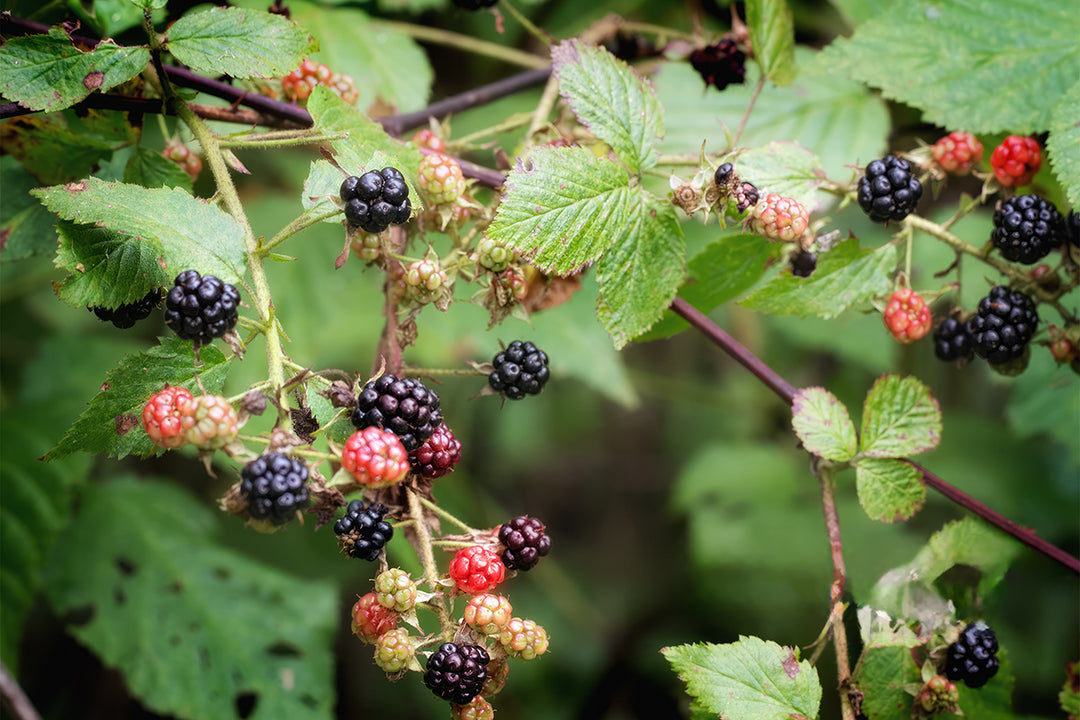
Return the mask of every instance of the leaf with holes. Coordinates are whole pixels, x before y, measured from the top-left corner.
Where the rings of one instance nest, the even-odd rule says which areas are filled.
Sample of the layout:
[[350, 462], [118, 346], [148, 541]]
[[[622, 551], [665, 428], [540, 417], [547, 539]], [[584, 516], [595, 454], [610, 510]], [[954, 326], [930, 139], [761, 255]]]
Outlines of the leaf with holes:
[[861, 453], [867, 457], [876, 458], [902, 457], [927, 451], [937, 447], [941, 438], [942, 422], [939, 404], [924, 384], [914, 377], [901, 378], [895, 375], [886, 375], [877, 380], [865, 399], [861, 435]]
[[889, 523], [910, 518], [923, 506], [926, 496], [926, 488], [921, 481], [921, 473], [909, 464], [900, 460], [861, 457], [854, 461], [856, 468], [856, 488], [860, 504], [871, 519]]
[[846, 462], [853, 457], [857, 449], [857, 439], [854, 425], [845, 406], [831, 393], [821, 387], [809, 387], [798, 390], [795, 394], [792, 407], [792, 424], [796, 434], [802, 442], [807, 451], [826, 459], [838, 462]]
[[70, 618], [70, 632], [99, 655], [106, 665], [120, 669], [130, 690], [155, 712], [189, 719], [246, 717], [252, 720], [327, 720], [333, 717], [334, 698], [332, 641], [338, 606], [337, 592], [331, 584], [291, 577], [216, 544], [216, 516], [181, 488], [144, 478], [115, 480], [88, 488], [75, 523], [61, 536], [46, 573], [45, 594], [57, 612]]

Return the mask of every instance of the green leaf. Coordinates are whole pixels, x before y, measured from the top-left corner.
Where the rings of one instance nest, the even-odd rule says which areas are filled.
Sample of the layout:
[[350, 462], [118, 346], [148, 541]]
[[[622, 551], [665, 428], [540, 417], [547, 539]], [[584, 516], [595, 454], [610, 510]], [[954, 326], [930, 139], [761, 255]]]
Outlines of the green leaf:
[[1061, 691], [1058, 696], [1060, 705], [1063, 711], [1067, 714], [1073, 716], [1080, 715], [1080, 688], [1075, 687], [1075, 684], [1072, 678], [1067, 677]]
[[[677, 293], [680, 297], [703, 313], [708, 313], [720, 305], [733, 299], [751, 287], [761, 276], [769, 260], [780, 246], [763, 240], [760, 236], [733, 231], [720, 237], [688, 262], [686, 281]], [[636, 339], [640, 341], [659, 339], [679, 332], [688, 327], [687, 322], [669, 310], [647, 333]]]
[[[1040, 0], [954, 0], [945, 4], [936, 0], [916, 0], [890, 4], [887, 9], [859, 27], [851, 38], [838, 40], [825, 51], [836, 75], [855, 78], [881, 90], [885, 96], [922, 109], [928, 121], [946, 128], [981, 133], [1009, 132], [1028, 133], [1046, 130], [1051, 126], [1051, 114], [1057, 103], [1052, 101], [1065, 95], [1080, 76], [1080, 17], [1072, 3], [1047, 3]], [[918, 38], [918, 42], [895, 42], [897, 37]], [[887, 62], [883, 62], [883, 48], [888, 48]]]
[[611, 146], [620, 159], [634, 172], [654, 166], [658, 157], [655, 147], [657, 139], [663, 135], [663, 111], [651, 86], [628, 65], [605, 50], [577, 40], [567, 40], [551, 48], [552, 65], [559, 81], [559, 91], [580, 121], [596, 136]]
[[59, 123], [47, 118], [28, 116], [16, 118], [0, 125], [0, 144], [5, 152], [17, 158], [26, 170], [37, 178], [40, 183], [55, 184], [84, 177], [95, 170], [98, 163], [112, 155], [113, 147], [106, 142], [73, 132]]
[[921, 682], [920, 669], [912, 658], [910, 649], [902, 646], [869, 647], [862, 658], [853, 681], [863, 693], [862, 713], [865, 717], [886, 720], [908, 720], [912, 717], [911, 712], [914, 697], [905, 691], [904, 685]]
[[1063, 96], [1059, 98], [1053, 110], [1047, 149], [1056, 176], [1066, 191], [1069, 201], [1073, 208], [1080, 208], [1080, 124], [1077, 120], [1080, 116], [1080, 80]]
[[858, 308], [869, 304], [870, 299], [885, 294], [892, 286], [891, 273], [899, 259], [899, 250], [896, 246], [886, 245], [876, 251], [868, 248], [859, 248], [857, 239], [851, 238], [828, 252], [820, 255], [817, 268], [810, 278], [797, 278], [788, 273], [781, 274], [740, 302], [743, 306], [763, 312], [779, 315], [817, 316], [827, 319], [834, 318], [849, 308]]
[[818, 716], [822, 692], [816, 669], [806, 661], [799, 661], [795, 650], [755, 637], [740, 636], [739, 642], [720, 645], [702, 643], [663, 648], [661, 652], [686, 684], [688, 693], [709, 710], [731, 720], [789, 720], [794, 717], [812, 719]]
[[795, 78], [794, 41], [794, 18], [786, 0], [749, 0], [746, 5], [747, 23], [755, 58], [761, 66], [766, 78], [778, 85], [785, 86], [790, 85]]
[[875, 609], [868, 605], [864, 605], [858, 608], [857, 615], [860, 628], [860, 634], [864, 647], [870, 648], [879, 647], [892, 647], [913, 648], [924, 643], [914, 631], [900, 620], [894, 621], [887, 613]]
[[216, 346], [209, 345], [201, 347], [197, 365], [192, 344], [174, 335], [162, 339], [160, 344], [136, 355], [126, 355], [117, 368], [106, 372], [106, 380], [85, 411], [65, 434], [63, 438], [43, 459], [56, 460], [81, 450], [93, 454], [108, 454], [121, 459], [129, 454], [145, 457], [160, 451], [151, 441], [141, 426], [142, 411], [150, 397], [164, 388], [166, 384], [183, 386], [197, 394], [215, 394], [222, 389], [230, 363]]
[[928, 583], [934, 581], [955, 565], [962, 564], [977, 568], [980, 572], [979, 591], [983, 596], [1000, 583], [1011, 564], [1022, 548], [1018, 541], [982, 521], [971, 516], [947, 524], [934, 534], [912, 563], [919, 578]]
[[110, 230], [60, 221], [56, 227], [60, 239], [54, 264], [70, 272], [68, 276], [54, 286], [59, 298], [73, 307], [103, 306], [109, 308], [140, 300], [152, 289], [171, 285], [174, 276], [163, 269], [159, 263], [157, 250], [148, 243], [139, 242]]
[[[305, 211], [305, 215], [316, 215], [331, 211], [336, 207], [333, 198], [339, 196], [340, 188], [344, 179], [342, 171], [326, 160], [312, 161], [308, 176], [304, 182], [301, 199], [301, 203]], [[343, 217], [334, 215], [326, 218], [321, 222], [341, 225]]]
[[601, 290], [597, 316], [613, 339], [616, 349], [621, 349], [631, 340], [649, 329], [661, 316], [674, 298], [685, 272], [685, 246], [677, 216], [670, 202], [662, 201], [639, 189], [637, 203], [633, 208], [622, 239], [611, 246], [598, 263], [597, 276]]
[[64, 219], [81, 224], [93, 224], [131, 237], [131, 242], [146, 242], [158, 252], [164, 269], [173, 275], [187, 269], [195, 269], [204, 275], [213, 274], [225, 282], [236, 283], [244, 273], [246, 255], [242, 229], [232, 217], [204, 200], [194, 198], [184, 190], [173, 188], [148, 189], [138, 186], [89, 178], [80, 182], [39, 189], [32, 192], [44, 205]]
[[169, 0], [129, 0], [129, 2], [142, 9], [157, 9], [164, 8]]
[[224, 74], [236, 78], [275, 77], [285, 75], [298, 67], [305, 56], [313, 50], [310, 37], [292, 21], [281, 15], [237, 8], [214, 7], [209, 9], [184, 15], [167, 29], [167, 48], [177, 59], [197, 72], [215, 75]]
[[2, 155], [0, 159], [0, 196], [3, 200], [0, 204], [0, 262], [11, 262], [39, 255], [53, 254], [56, 248], [55, 217], [30, 195], [30, 190], [39, 185], [38, 181], [33, 177], [10, 155]]
[[867, 515], [872, 519], [889, 523], [908, 519], [920, 509], [925, 501], [926, 489], [921, 480], [921, 473], [904, 461], [887, 458], [860, 458], [855, 461], [856, 469], [856, 487], [860, 503]]
[[327, 583], [290, 577], [217, 545], [212, 537], [216, 529], [215, 516], [182, 489], [143, 478], [118, 480], [88, 488], [75, 523], [62, 535], [46, 576], [46, 595], [57, 612], [83, 615], [83, 621], [69, 626], [71, 632], [100, 656], [106, 665], [120, 669], [130, 690], [155, 712], [187, 719], [237, 717], [237, 703], [252, 702], [251, 720], [321, 720], [333, 717], [334, 697], [332, 639], [338, 615], [336, 591]]
[[1013, 386], [1008, 401], [1006, 412], [1009, 428], [1017, 437], [1048, 436], [1056, 439], [1068, 454], [1068, 458], [1073, 468], [1080, 467], [1080, 447], [1075, 430], [1076, 418], [1080, 417], [1080, 378], [1065, 366], [1059, 366], [1048, 353], [1033, 353], [1027, 369], [1012, 381]]
[[487, 232], [488, 236], [525, 254], [533, 264], [549, 274], [564, 275], [579, 271], [585, 264], [597, 260], [608, 247], [623, 238], [632, 209], [632, 198], [625, 169], [605, 158], [597, 158], [587, 149], [579, 147], [536, 147], [523, 159], [519, 159], [506, 182], [504, 195], [495, 219]]
[[[143, 2], [132, 0], [93, 0], [93, 18], [100, 27], [101, 37], [117, 37], [126, 30], [139, 26], [142, 22], [142, 8]], [[156, 9], [163, 8], [167, 0], [153, 0], [147, 9]], [[159, 20], [160, 13], [154, 13], [154, 20]]]
[[125, 166], [123, 179], [125, 183], [144, 186], [149, 188], [164, 187], [179, 187], [191, 193], [193, 185], [193, 180], [178, 164], [164, 157], [160, 153], [141, 146], [137, 146]]
[[811, 213], [823, 206], [818, 199], [818, 189], [823, 181], [821, 163], [817, 156], [796, 143], [788, 142], [772, 142], [762, 147], [749, 150], [739, 155], [736, 161], [740, 177], [753, 183], [764, 193], [774, 193], [797, 200]]
[[792, 407], [793, 416], [792, 424], [796, 434], [802, 442], [806, 450], [826, 459], [838, 462], [846, 462], [853, 457], [857, 449], [857, 439], [854, 425], [845, 406], [833, 395], [823, 388], [817, 387], [800, 388], [795, 394]]
[[59, 28], [52, 28], [47, 35], [29, 35], [9, 38], [0, 48], [0, 92], [7, 100], [18, 102], [33, 110], [56, 111], [78, 103], [95, 90], [105, 91], [136, 76], [145, 68], [150, 58], [149, 51], [144, 47], [119, 47], [110, 41], [102, 41], [92, 50], [87, 52], [74, 46], [65, 32]]
[[896, 375], [885, 375], [877, 380], [867, 395], [864, 403], [861, 436], [861, 453], [870, 458], [896, 458], [919, 453], [936, 448], [940, 442], [942, 427], [940, 407], [927, 386], [914, 377], [901, 378]]

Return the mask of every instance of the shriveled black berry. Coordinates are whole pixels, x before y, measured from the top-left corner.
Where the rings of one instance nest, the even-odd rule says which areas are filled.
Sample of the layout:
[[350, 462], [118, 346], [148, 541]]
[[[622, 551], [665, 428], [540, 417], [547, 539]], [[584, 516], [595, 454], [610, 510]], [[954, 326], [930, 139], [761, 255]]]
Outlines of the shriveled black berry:
[[210, 343], [215, 338], [221, 337], [234, 328], [238, 319], [239, 292], [233, 285], [225, 283], [213, 275], [201, 276], [196, 270], [186, 270], [176, 277], [174, 286], [169, 291], [166, 297], [165, 321], [167, 326], [183, 339], [194, 341], [196, 347]]
[[488, 382], [492, 389], [510, 399], [520, 399], [526, 396], [539, 394], [549, 378], [548, 357], [532, 343], [515, 340], [508, 345], [506, 349], [496, 354], [492, 361], [495, 370], [488, 377]]
[[993, 215], [994, 228], [991, 238], [995, 246], [1007, 260], [1029, 265], [1044, 257], [1061, 244], [1065, 233], [1065, 220], [1052, 202], [1036, 195], [1026, 194], [1014, 196], [1000, 203]]
[[706, 83], [722, 90], [731, 84], [741, 84], [745, 82], [745, 66], [746, 56], [734, 40], [728, 38], [722, 40], [718, 43], [693, 50], [689, 57], [690, 64]]
[[817, 262], [817, 255], [806, 251], [800, 250], [791, 257], [790, 263], [791, 263], [792, 276], [805, 278], [810, 276], [816, 268]]
[[424, 683], [435, 695], [454, 704], [465, 705], [471, 702], [481, 691], [487, 676], [487, 665], [491, 658], [483, 646], [448, 642], [443, 644], [429, 657], [424, 677]]
[[497, 2], [497, 0], [453, 0], [453, 4], [458, 7], [467, 10], [477, 10], [494, 6]]
[[998, 643], [994, 632], [981, 620], [966, 626], [957, 641], [948, 647], [946, 657], [945, 674], [952, 681], [962, 681], [970, 687], [975, 688], [982, 687], [997, 673], [999, 665], [997, 657]]
[[546, 556], [550, 550], [551, 542], [543, 522], [536, 518], [525, 515], [516, 517], [500, 526], [498, 533], [499, 540], [505, 548], [501, 554], [504, 565], [509, 569], [528, 570], [535, 566], [541, 557]]
[[749, 182], [743, 181], [735, 190], [734, 195], [736, 199], [737, 209], [739, 212], [743, 212], [758, 203], [760, 199], [760, 191], [756, 186]]
[[106, 322], [111, 322], [116, 328], [125, 329], [132, 327], [137, 322], [146, 318], [161, 301], [161, 290], [156, 288], [147, 293], [142, 299], [134, 303], [122, 304], [115, 308], [111, 309], [100, 306], [90, 308], [99, 319]]
[[970, 359], [974, 352], [974, 343], [967, 324], [955, 317], [951, 316], [945, 318], [934, 332], [933, 336], [935, 357], [945, 362], [950, 362], [962, 359]]
[[361, 500], [353, 500], [347, 506], [345, 515], [334, 523], [334, 531], [338, 538], [339, 545], [352, 557], [369, 561], [377, 559], [381, 550], [393, 536], [393, 526], [383, 519], [389, 508], [379, 503], [373, 503], [366, 508]]
[[1019, 291], [1012, 291], [1004, 286], [996, 286], [980, 301], [977, 312], [968, 322], [968, 329], [972, 337], [975, 353], [993, 364], [1002, 364], [1021, 357], [1035, 332], [1039, 320], [1035, 304], [1029, 296]]
[[381, 233], [392, 224], [400, 224], [406, 222], [411, 216], [412, 207], [408, 195], [408, 187], [401, 172], [391, 166], [378, 171], [368, 171], [358, 177], [352, 176], [345, 179], [340, 187], [340, 195], [343, 203], [346, 220], [350, 227], [359, 228], [371, 234]]
[[358, 396], [357, 405], [351, 416], [352, 423], [358, 430], [374, 426], [391, 431], [400, 439], [407, 452], [411, 452], [419, 448], [424, 441], [428, 439], [442, 422], [438, 393], [424, 386], [422, 382], [414, 378], [399, 378], [392, 374], [386, 374], [364, 385]]
[[716, 184], [722, 186], [726, 185], [731, 178], [734, 168], [733, 163], [722, 163], [716, 170], [714, 174], [714, 180]]
[[295, 516], [296, 511], [308, 507], [310, 500], [306, 483], [309, 476], [308, 468], [302, 460], [277, 452], [265, 454], [244, 466], [241, 472], [241, 494], [248, 502], [248, 513], [252, 518], [269, 521], [276, 525], [285, 524]]
[[873, 222], [885, 223], [891, 220], [901, 220], [914, 210], [922, 194], [922, 184], [912, 175], [910, 164], [904, 159], [891, 155], [870, 163], [858, 184], [857, 197], [860, 206]]

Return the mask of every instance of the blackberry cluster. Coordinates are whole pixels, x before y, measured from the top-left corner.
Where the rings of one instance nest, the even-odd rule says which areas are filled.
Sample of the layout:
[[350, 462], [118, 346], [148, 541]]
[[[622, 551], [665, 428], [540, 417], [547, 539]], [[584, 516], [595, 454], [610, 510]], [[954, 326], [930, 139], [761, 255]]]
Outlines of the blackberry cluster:
[[178, 275], [166, 297], [165, 322], [182, 339], [194, 341], [196, 347], [210, 343], [216, 338], [221, 337], [234, 328], [238, 319], [239, 292], [233, 285], [225, 283], [213, 275], [202, 276], [195, 270], [186, 270]]
[[465, 705], [471, 702], [481, 691], [487, 676], [487, 665], [491, 657], [483, 646], [448, 642], [443, 644], [429, 658], [424, 676], [424, 683], [435, 695], [454, 704]]
[[864, 176], [859, 180], [857, 194], [859, 205], [872, 221], [882, 223], [892, 220], [901, 220], [913, 211], [922, 194], [922, 184], [912, 175], [910, 163], [903, 159], [893, 155], [872, 162], [867, 166]]
[[350, 557], [371, 561], [375, 560], [384, 546], [393, 536], [393, 526], [383, 519], [389, 508], [379, 503], [373, 503], [365, 508], [362, 500], [353, 500], [348, 504], [345, 515], [334, 523], [334, 533], [339, 536], [340, 547], [346, 548]]
[[1065, 230], [1064, 218], [1052, 203], [1036, 195], [1027, 194], [1014, 196], [1001, 203], [994, 213], [993, 219], [994, 229], [991, 235], [993, 243], [1007, 260], [1028, 264], [1035, 263], [1061, 244]]
[[745, 82], [745, 66], [746, 56], [734, 40], [727, 38], [715, 44], [696, 49], [689, 55], [689, 61], [694, 70], [699, 74], [707, 85], [715, 86], [718, 90], [722, 90], [731, 84], [741, 84]]
[[352, 424], [359, 430], [374, 426], [391, 431], [398, 436], [407, 452], [414, 452], [430, 437], [442, 422], [442, 415], [439, 409], [440, 399], [436, 392], [427, 388], [416, 378], [399, 378], [392, 374], [386, 374], [366, 384], [359, 394], [351, 419]]
[[497, 0], [453, 0], [454, 5], [460, 8], [471, 11], [494, 6], [497, 2]]
[[967, 325], [956, 318], [951, 316], [944, 319], [934, 332], [933, 337], [935, 354], [938, 359], [947, 362], [971, 358], [974, 351], [973, 340]]
[[521, 399], [528, 394], [535, 395], [541, 392], [549, 377], [548, 356], [532, 343], [515, 340], [504, 350], [496, 354], [492, 362], [495, 370], [487, 377], [491, 388], [510, 399]]
[[983, 621], [978, 621], [965, 627], [958, 640], [948, 647], [945, 668], [946, 676], [953, 681], [962, 681], [972, 688], [977, 688], [986, 684], [997, 672], [999, 665], [997, 657], [998, 645], [995, 634]]
[[975, 352], [981, 357], [996, 365], [1020, 358], [1035, 332], [1039, 320], [1035, 304], [1029, 296], [1019, 291], [1010, 291], [1006, 286], [996, 286], [979, 302], [977, 314], [968, 321], [968, 329], [972, 337]]
[[550, 550], [551, 542], [543, 522], [536, 518], [525, 515], [516, 517], [499, 527], [498, 538], [505, 548], [500, 557], [507, 568], [527, 571], [536, 565], [541, 557], [546, 556]]
[[306, 508], [310, 501], [308, 490], [305, 484], [309, 476], [308, 468], [300, 459], [291, 457], [283, 453], [266, 453], [243, 467], [241, 471], [241, 495], [248, 500], [248, 512], [251, 517], [260, 520], [267, 520], [276, 525], [283, 525], [294, 517], [296, 511]]
[[800, 277], [805, 278], [811, 276], [816, 269], [817, 261], [817, 255], [806, 251], [801, 250], [792, 256], [790, 261], [792, 274], [795, 277]]
[[435, 479], [444, 476], [453, 470], [455, 465], [461, 458], [461, 443], [446, 424], [442, 423], [438, 426], [430, 437], [414, 451], [409, 454], [409, 460], [413, 472], [428, 479]]
[[344, 205], [344, 214], [349, 225], [373, 234], [381, 233], [391, 224], [401, 224], [409, 220], [412, 208], [408, 195], [408, 187], [401, 172], [391, 166], [378, 171], [370, 171], [358, 176], [350, 176], [343, 181], [340, 190], [340, 195]]
[[116, 327], [122, 329], [130, 328], [137, 322], [146, 318], [158, 304], [161, 299], [161, 291], [155, 288], [147, 293], [142, 299], [134, 303], [122, 304], [114, 309], [110, 309], [100, 306], [90, 308], [100, 320], [111, 323]]

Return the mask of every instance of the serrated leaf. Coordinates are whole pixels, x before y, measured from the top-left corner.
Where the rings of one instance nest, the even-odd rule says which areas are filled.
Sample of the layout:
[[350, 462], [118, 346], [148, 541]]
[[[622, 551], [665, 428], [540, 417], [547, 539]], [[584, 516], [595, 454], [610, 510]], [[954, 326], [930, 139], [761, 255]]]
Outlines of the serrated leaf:
[[525, 254], [533, 264], [549, 274], [564, 275], [576, 272], [586, 264], [597, 260], [607, 248], [622, 238], [632, 209], [632, 195], [628, 187], [629, 177], [622, 167], [581, 147], [536, 147], [523, 159], [519, 159], [507, 179], [504, 194], [494, 221], [487, 231], [487, 236]]
[[56, 111], [78, 103], [95, 90], [105, 91], [138, 75], [151, 59], [146, 47], [120, 47], [109, 41], [101, 41], [91, 52], [76, 48], [62, 28], [52, 28], [47, 35], [30, 35], [9, 38], [0, 48], [0, 93], [8, 100], [18, 102], [33, 110]]
[[942, 427], [940, 407], [927, 386], [914, 377], [901, 378], [896, 375], [885, 375], [877, 380], [867, 395], [864, 403], [861, 436], [861, 453], [870, 458], [896, 458], [919, 453], [934, 449], [940, 442]]
[[113, 147], [104, 141], [75, 133], [52, 119], [29, 116], [16, 118], [0, 125], [0, 146], [7, 153], [18, 159], [26, 170], [35, 176], [40, 183], [53, 184], [81, 178], [91, 173], [101, 161], [113, 154]]
[[[308, 176], [304, 182], [302, 191], [301, 202], [306, 214], [315, 215], [330, 211], [336, 207], [332, 198], [339, 194], [343, 178], [341, 170], [336, 167], [326, 160], [312, 161]], [[325, 218], [322, 222], [340, 225], [342, 221], [341, 217], [332, 216]]]
[[755, 637], [740, 636], [738, 642], [720, 645], [702, 643], [663, 648], [661, 652], [686, 684], [688, 693], [711, 712], [733, 720], [790, 720], [794, 718], [814, 719], [818, 716], [822, 691], [816, 670], [808, 661], [799, 661], [793, 649]]
[[[140, 25], [142, 21], [142, 2], [133, 2], [133, 0], [93, 0], [93, 17], [99, 27], [101, 37], [117, 37], [126, 30]], [[152, 10], [163, 7], [167, 0], [152, 0], [148, 8]], [[154, 21], [159, 20], [160, 13], [154, 13]]]
[[148, 243], [139, 242], [110, 230], [61, 221], [55, 226], [60, 239], [55, 262], [58, 267], [68, 270], [70, 274], [54, 286], [59, 299], [75, 307], [103, 306], [109, 308], [140, 300], [152, 289], [170, 286], [174, 277], [159, 265], [157, 251]]
[[1058, 100], [1053, 108], [1047, 148], [1054, 172], [1064, 189], [1073, 208], [1080, 208], [1080, 122], [1076, 119], [1080, 118], [1080, 80]]
[[[720, 305], [733, 299], [751, 287], [761, 276], [769, 260], [780, 246], [765, 241], [760, 236], [735, 232], [723, 235], [688, 261], [686, 280], [677, 292], [681, 298], [703, 313], [708, 313]], [[668, 309], [660, 320], [647, 333], [636, 339], [643, 341], [663, 338], [688, 328], [688, 323]]]
[[80, 182], [43, 188], [32, 192], [43, 204], [62, 218], [81, 224], [93, 224], [131, 237], [132, 241], [148, 243], [158, 251], [165, 269], [174, 276], [185, 269], [195, 269], [204, 275], [213, 274], [225, 282], [234, 283], [242, 277], [246, 257], [243, 230], [232, 217], [204, 200], [195, 198], [181, 189], [171, 188], [150, 189], [139, 186], [88, 178]]
[[191, 193], [193, 185], [193, 179], [178, 164], [164, 157], [160, 153], [138, 145], [135, 149], [124, 168], [123, 182], [150, 188], [163, 187], [179, 187]]
[[865, 717], [881, 718], [885, 720], [908, 720], [912, 717], [911, 712], [914, 697], [905, 691], [904, 685], [920, 682], [920, 669], [912, 658], [909, 648], [899, 646], [869, 647], [862, 658], [853, 681], [863, 693], [862, 712]]
[[[1048, 3], [1037, 0], [954, 0], [945, 4], [935, 0], [914, 0], [890, 4], [887, 9], [859, 27], [850, 39], [841, 39], [825, 50], [836, 75], [853, 77], [881, 90], [885, 96], [922, 109], [928, 121], [946, 128], [981, 133], [1007, 132], [1028, 133], [1049, 129], [1054, 100], [1064, 95], [1080, 76], [1080, 16], [1072, 3]], [[897, 37], [918, 38], [918, 42], [894, 42]], [[888, 48], [888, 62], [883, 62], [882, 48]]]
[[[130, 454], [145, 457], [160, 451], [141, 428], [141, 413], [150, 397], [164, 388], [166, 384], [186, 387], [196, 395], [218, 393], [223, 386], [230, 363], [216, 346], [210, 345], [200, 347], [198, 364], [195, 359], [192, 343], [174, 336], [161, 339], [160, 344], [136, 355], [125, 356], [118, 368], [108, 371], [102, 388], [89, 403], [89, 407], [75, 422], [56, 446], [43, 459], [48, 461], [63, 458], [77, 451], [109, 455], [122, 458]], [[126, 421], [133, 421], [135, 427], [126, 427]]]
[[197, 72], [214, 75], [223, 74], [236, 78], [275, 77], [285, 75], [298, 67], [305, 56], [314, 49], [307, 33], [294, 22], [281, 15], [237, 8], [215, 7], [185, 15], [172, 24], [166, 32], [167, 48], [177, 59]]
[[820, 387], [809, 387], [796, 390], [792, 406], [792, 424], [796, 434], [802, 442], [807, 451], [829, 460], [845, 463], [853, 457], [857, 449], [857, 439], [854, 425], [845, 406], [831, 393]]
[[212, 538], [217, 525], [211, 512], [178, 487], [143, 479], [121, 479], [87, 489], [76, 521], [60, 539], [61, 552], [54, 552], [46, 579], [46, 595], [58, 613], [90, 612], [88, 621], [68, 626], [71, 632], [110, 665], [122, 671], [127, 686], [151, 710], [184, 719], [237, 717], [238, 703], [251, 702], [250, 720], [325, 720], [334, 716], [332, 635], [338, 618], [336, 589], [325, 583], [291, 577], [217, 545]]
[[925, 501], [926, 489], [921, 480], [921, 473], [909, 464], [897, 459], [859, 458], [854, 461], [856, 468], [856, 487], [860, 504], [871, 519], [889, 523], [909, 519], [921, 508]]
[[169, 0], [128, 0], [137, 7], [144, 9], [157, 9], [164, 8]]
[[977, 568], [981, 573], [979, 591], [983, 596], [1002, 580], [1007, 570], [1022, 548], [1018, 541], [982, 521], [971, 516], [949, 523], [931, 537], [924, 548], [919, 552], [912, 564], [918, 578], [929, 584], [955, 565], [962, 564]]
[[790, 85], [795, 77], [794, 44], [794, 18], [786, 0], [749, 0], [746, 4], [746, 14], [751, 43], [754, 49], [754, 57], [760, 64], [767, 79], [780, 86]]
[[559, 91], [580, 121], [596, 136], [611, 146], [620, 159], [634, 172], [654, 166], [658, 157], [655, 146], [663, 131], [663, 111], [650, 84], [628, 65], [604, 50], [575, 39], [551, 47], [552, 64], [559, 81]]
[[835, 317], [849, 308], [858, 308], [868, 304], [871, 298], [885, 294], [892, 286], [891, 273], [899, 259], [899, 248], [889, 245], [876, 250], [858, 247], [857, 239], [851, 238], [819, 257], [817, 268], [810, 278], [798, 278], [786, 273], [778, 276], [743, 300], [740, 305], [763, 312], [779, 315], [817, 316], [827, 319]]
[[764, 146], [741, 153], [736, 161], [740, 177], [755, 184], [762, 193], [774, 193], [797, 200], [811, 213], [821, 208], [822, 204], [818, 199], [818, 189], [822, 183], [824, 172], [816, 155], [795, 142], [772, 142]]
[[600, 285], [600, 299], [597, 309], [597, 316], [614, 341], [615, 349], [621, 349], [631, 340], [649, 329], [661, 316], [674, 298], [685, 273], [685, 245], [678, 219], [670, 202], [662, 201], [639, 189], [637, 203], [632, 211], [622, 239], [610, 247], [597, 265], [597, 278]]

